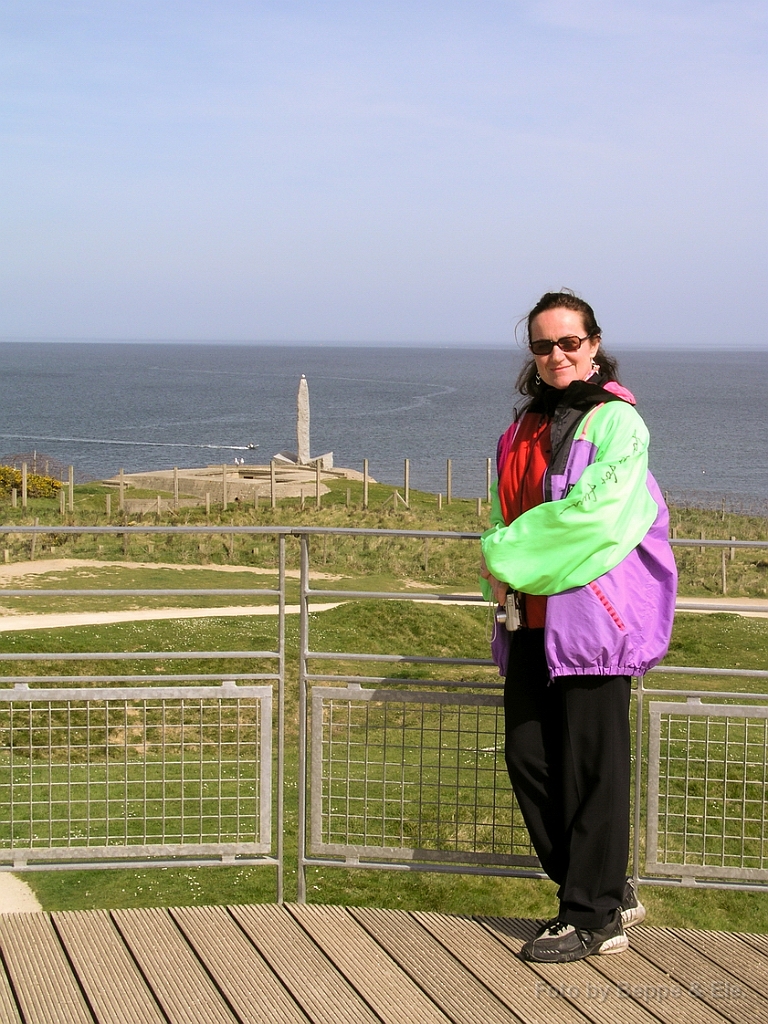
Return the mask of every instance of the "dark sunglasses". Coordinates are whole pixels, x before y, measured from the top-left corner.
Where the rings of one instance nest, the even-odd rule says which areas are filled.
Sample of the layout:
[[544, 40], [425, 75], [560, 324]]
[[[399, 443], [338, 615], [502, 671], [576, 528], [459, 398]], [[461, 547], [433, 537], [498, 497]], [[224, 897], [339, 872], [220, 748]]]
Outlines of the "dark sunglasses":
[[556, 344], [563, 352], [573, 352], [578, 350], [583, 342], [591, 337], [591, 334], [582, 338], [575, 336], [566, 336], [556, 340], [546, 339], [540, 339], [529, 342], [529, 348], [534, 355], [549, 355]]

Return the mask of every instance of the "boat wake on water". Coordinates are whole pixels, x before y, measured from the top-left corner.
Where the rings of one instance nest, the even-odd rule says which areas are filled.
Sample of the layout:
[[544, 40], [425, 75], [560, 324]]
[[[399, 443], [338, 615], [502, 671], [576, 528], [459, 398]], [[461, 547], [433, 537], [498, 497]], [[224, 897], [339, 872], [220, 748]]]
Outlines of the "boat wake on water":
[[13, 434], [0, 434], [0, 438], [17, 440], [67, 442], [144, 447], [167, 447], [201, 449], [230, 450], [244, 451], [257, 449], [260, 445], [252, 443], [245, 445], [197, 444], [193, 443], [177, 442], [136, 441], [112, 439], [25, 435]]

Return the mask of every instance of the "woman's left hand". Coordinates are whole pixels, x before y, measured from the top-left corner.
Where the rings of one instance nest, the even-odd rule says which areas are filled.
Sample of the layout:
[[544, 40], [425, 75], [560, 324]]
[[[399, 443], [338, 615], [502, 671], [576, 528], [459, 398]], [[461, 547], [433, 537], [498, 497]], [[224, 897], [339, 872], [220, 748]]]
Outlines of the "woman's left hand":
[[509, 584], [503, 581], [498, 580], [489, 570], [482, 554], [481, 553], [480, 575], [487, 580], [491, 587], [494, 599], [498, 605], [504, 605], [509, 588]]

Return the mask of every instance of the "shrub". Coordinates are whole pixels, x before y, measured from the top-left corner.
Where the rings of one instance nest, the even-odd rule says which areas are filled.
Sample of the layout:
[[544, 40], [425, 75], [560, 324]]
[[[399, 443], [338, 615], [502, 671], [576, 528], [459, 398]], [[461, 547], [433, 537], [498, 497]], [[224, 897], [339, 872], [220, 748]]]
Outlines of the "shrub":
[[[51, 498], [57, 495], [62, 485], [59, 481], [51, 477], [30, 473], [27, 477], [27, 492], [29, 497], [38, 498]], [[0, 466], [0, 494], [7, 497], [13, 488], [21, 490], [22, 475], [21, 471], [9, 466]]]

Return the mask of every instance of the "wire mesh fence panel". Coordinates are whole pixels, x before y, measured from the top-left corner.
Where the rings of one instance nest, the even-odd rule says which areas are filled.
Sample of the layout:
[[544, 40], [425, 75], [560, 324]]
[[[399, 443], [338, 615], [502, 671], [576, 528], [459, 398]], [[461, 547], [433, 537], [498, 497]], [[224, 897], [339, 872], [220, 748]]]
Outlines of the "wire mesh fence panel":
[[537, 867], [527, 830], [512, 795], [504, 763], [503, 710], [501, 695], [452, 692], [429, 693], [366, 689], [353, 685], [343, 688], [316, 686], [312, 692], [311, 743], [311, 847], [312, 853], [397, 860]]
[[768, 881], [768, 706], [712, 705], [689, 701], [685, 703], [652, 702], [650, 707], [647, 856], [646, 867], [648, 874]]
[[0, 701], [0, 860], [78, 859], [82, 857], [243, 854], [268, 853], [271, 847], [271, 687], [248, 687], [249, 696], [192, 696], [181, 687], [173, 697], [165, 687], [162, 698], [141, 690], [141, 695], [126, 697], [124, 691], [99, 691], [99, 699], [75, 699], [63, 689], [52, 699], [41, 699], [32, 692], [22, 701], [6, 690]]

